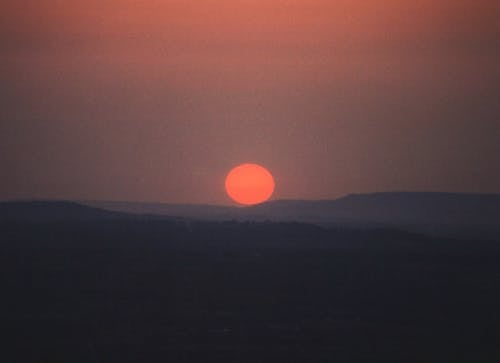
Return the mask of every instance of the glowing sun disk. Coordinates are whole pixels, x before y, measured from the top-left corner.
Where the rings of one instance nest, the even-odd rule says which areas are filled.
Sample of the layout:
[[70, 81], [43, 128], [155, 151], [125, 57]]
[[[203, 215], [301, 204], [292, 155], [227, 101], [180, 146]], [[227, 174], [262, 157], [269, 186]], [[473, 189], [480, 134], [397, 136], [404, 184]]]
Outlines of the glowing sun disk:
[[247, 164], [242, 164], [232, 169], [227, 176], [225, 182], [225, 188], [228, 195], [236, 202], [245, 205], [252, 205], [264, 202], [270, 198], [274, 191], [275, 185], [274, 179], [270, 172], [265, 168], [257, 164], [245, 163]]

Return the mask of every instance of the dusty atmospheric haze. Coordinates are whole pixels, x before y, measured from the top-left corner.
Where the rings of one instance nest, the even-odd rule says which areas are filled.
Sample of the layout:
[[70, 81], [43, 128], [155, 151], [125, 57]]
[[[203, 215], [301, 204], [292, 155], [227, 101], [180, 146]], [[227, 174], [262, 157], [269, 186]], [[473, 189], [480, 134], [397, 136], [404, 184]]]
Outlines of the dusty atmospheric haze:
[[500, 183], [500, 3], [495, 0], [348, 1], [304, 0], [121, 0], [27, 0], [1, 3], [0, 21], [0, 199], [124, 200], [181, 203], [231, 204], [224, 190], [224, 177], [231, 168], [246, 161], [266, 165], [276, 178], [275, 199], [332, 199], [346, 194], [391, 191], [434, 191], [499, 193]]
[[13, 0], [0, 2], [0, 311], [1, 361], [11, 363], [144, 363], [323, 363], [327, 362], [500, 363], [500, 11], [500, 0]]

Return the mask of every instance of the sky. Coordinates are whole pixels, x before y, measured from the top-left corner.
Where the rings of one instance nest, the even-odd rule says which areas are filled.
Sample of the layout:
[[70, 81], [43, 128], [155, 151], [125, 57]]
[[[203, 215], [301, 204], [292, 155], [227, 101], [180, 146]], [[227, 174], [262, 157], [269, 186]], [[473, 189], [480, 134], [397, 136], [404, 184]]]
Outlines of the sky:
[[333, 199], [347, 194], [389, 191], [432, 191], [500, 193], [500, 2], [496, 0], [31, 0], [0, 1], [0, 200], [27, 199], [113, 200], [179, 203], [231, 204], [224, 190], [224, 178], [231, 168], [246, 161], [265, 165], [276, 179], [275, 199]]

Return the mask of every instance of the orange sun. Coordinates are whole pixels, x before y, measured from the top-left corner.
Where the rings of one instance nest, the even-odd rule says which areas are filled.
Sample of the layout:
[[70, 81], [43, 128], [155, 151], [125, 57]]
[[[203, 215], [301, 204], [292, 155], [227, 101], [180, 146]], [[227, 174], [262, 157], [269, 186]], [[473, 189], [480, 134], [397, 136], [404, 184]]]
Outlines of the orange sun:
[[242, 164], [232, 169], [227, 176], [225, 182], [226, 193], [236, 202], [245, 205], [252, 205], [264, 202], [270, 198], [273, 193], [275, 186], [274, 178], [268, 170], [260, 165], [247, 163], [246, 164]]

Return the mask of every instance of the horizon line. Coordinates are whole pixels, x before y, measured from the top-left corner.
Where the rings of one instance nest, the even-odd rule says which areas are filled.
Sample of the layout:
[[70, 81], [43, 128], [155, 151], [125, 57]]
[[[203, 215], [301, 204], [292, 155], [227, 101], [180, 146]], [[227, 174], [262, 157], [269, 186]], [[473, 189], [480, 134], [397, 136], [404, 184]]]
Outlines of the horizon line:
[[86, 203], [117, 203], [140, 204], [153, 204], [177, 206], [201, 206], [208, 207], [231, 208], [245, 208], [258, 206], [278, 202], [329, 202], [344, 199], [349, 197], [388, 194], [430, 194], [453, 195], [496, 196], [500, 196], [500, 192], [459, 192], [437, 191], [411, 191], [398, 190], [394, 191], [368, 192], [358, 193], [350, 193], [342, 195], [336, 198], [328, 198], [312, 199], [294, 198], [270, 199], [261, 203], [247, 206], [243, 205], [238, 205], [234, 203], [230, 204], [214, 204], [210, 203], [180, 202], [152, 201], [141, 200], [95, 199], [80, 199], [58, 198], [32, 197], [13, 198], [5, 199], [0, 199], [0, 203], [25, 202], [59, 202]]

